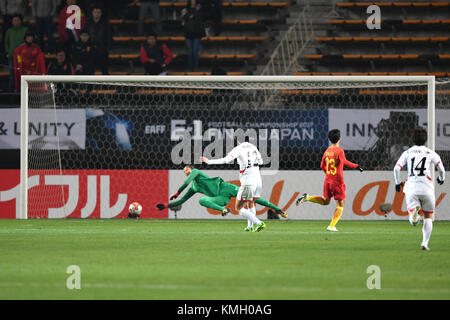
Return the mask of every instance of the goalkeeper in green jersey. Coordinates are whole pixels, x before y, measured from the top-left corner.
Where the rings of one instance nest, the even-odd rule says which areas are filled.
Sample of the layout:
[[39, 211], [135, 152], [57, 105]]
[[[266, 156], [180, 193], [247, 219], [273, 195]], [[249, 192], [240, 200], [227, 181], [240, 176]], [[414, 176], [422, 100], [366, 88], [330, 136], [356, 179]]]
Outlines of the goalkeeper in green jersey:
[[[230, 201], [231, 198], [237, 196], [239, 190], [239, 186], [230, 183], [226, 183], [222, 178], [218, 177], [211, 178], [209, 176], [197, 169], [193, 169], [191, 166], [187, 165], [183, 170], [187, 178], [177, 191], [176, 193], [170, 196], [169, 200], [176, 199], [183, 190], [192, 182], [192, 185], [180, 199], [166, 204], [161, 203], [157, 204], [157, 208], [161, 210], [178, 206], [184, 203], [196, 193], [200, 193], [207, 196], [199, 200], [200, 205], [221, 212], [223, 216], [227, 215], [231, 210], [225, 207]], [[285, 218], [289, 216], [281, 210], [281, 209], [270, 202], [260, 198], [254, 201], [256, 203], [271, 208], [278, 214]]]

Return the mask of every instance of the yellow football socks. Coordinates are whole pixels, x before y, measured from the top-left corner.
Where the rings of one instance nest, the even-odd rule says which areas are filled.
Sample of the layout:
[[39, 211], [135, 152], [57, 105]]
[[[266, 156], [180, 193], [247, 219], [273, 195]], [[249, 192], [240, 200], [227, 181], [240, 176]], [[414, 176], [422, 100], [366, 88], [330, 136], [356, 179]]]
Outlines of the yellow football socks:
[[307, 201], [315, 203], [322, 205], [325, 205], [325, 203], [324, 199], [320, 196], [309, 196], [306, 198], [306, 202]]
[[335, 227], [341, 216], [343, 212], [344, 207], [336, 207], [336, 209], [334, 213], [334, 215], [330, 224], [330, 227], [333, 228]]

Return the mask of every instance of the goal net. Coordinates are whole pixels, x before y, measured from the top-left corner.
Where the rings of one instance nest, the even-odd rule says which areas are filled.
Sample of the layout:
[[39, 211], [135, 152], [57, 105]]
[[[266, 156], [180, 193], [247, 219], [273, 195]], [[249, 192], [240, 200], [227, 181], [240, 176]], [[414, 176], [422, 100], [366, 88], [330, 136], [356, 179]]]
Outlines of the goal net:
[[[156, 203], [167, 203], [169, 194], [176, 192], [186, 178], [182, 169], [188, 163], [212, 176], [220, 176], [226, 181], [238, 183], [237, 164], [206, 167], [200, 163], [201, 155], [211, 158], [224, 157], [236, 144], [236, 135], [247, 135], [263, 154], [263, 197], [287, 211], [290, 219], [329, 219], [329, 208], [295, 207], [295, 198], [304, 192], [322, 195], [323, 174], [320, 170], [321, 156], [328, 145], [327, 132], [332, 129], [341, 129], [341, 147], [345, 150], [347, 159], [360, 165], [365, 172], [345, 171], [348, 201], [343, 219], [386, 219], [377, 206], [383, 202], [395, 203], [389, 217], [401, 219], [405, 212], [403, 201], [394, 191], [392, 173], [393, 166], [403, 150], [411, 144], [409, 131], [418, 125], [428, 129], [428, 146], [440, 153], [446, 168], [450, 166], [450, 136], [449, 84], [436, 82], [433, 76], [328, 76], [308, 77], [299, 76], [177, 77], [172, 76], [140, 77], [91, 76], [83, 77], [47, 76], [22, 77], [22, 97], [20, 117], [21, 183], [15, 190], [18, 200], [9, 217], [26, 218], [122, 218], [127, 216], [128, 204], [137, 201], [143, 205], [142, 218], [222, 218], [218, 212], [200, 206], [198, 200], [202, 195], [196, 195], [184, 204], [179, 212], [155, 209]], [[264, 218], [268, 208], [258, 207], [258, 214]], [[238, 213], [234, 212], [226, 218], [236, 218]]]

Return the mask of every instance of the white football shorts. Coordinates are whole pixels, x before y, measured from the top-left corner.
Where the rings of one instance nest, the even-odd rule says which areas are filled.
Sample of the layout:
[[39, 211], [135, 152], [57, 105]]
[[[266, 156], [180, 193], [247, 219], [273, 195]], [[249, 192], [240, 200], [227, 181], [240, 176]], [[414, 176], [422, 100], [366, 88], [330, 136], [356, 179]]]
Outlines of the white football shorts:
[[260, 183], [256, 184], [248, 185], [243, 185], [239, 187], [239, 190], [236, 198], [241, 201], [252, 201], [257, 199], [260, 198], [261, 194], [262, 185]]
[[410, 193], [409, 192], [405, 194], [405, 199], [408, 211], [409, 211], [417, 207], [417, 206], [421, 207], [424, 213], [433, 213], [435, 209], [435, 196], [432, 192], [424, 194], [420, 194]]

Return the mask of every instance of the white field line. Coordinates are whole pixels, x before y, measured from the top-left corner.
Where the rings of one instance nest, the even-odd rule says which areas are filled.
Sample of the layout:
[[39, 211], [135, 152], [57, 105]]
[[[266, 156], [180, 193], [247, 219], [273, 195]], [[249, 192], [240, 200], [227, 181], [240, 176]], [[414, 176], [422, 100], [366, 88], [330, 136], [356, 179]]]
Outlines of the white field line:
[[[366, 292], [379, 293], [393, 293], [397, 292], [406, 293], [427, 293], [450, 294], [450, 288], [382, 288], [378, 290], [370, 290], [364, 287], [355, 288], [349, 287], [340, 288], [320, 287], [283, 286], [275, 287], [271, 286], [269, 291], [305, 292], [315, 291], [322, 292], [357, 292], [362, 293]], [[219, 292], [222, 287], [198, 285], [161, 284], [124, 284], [102, 283], [85, 283], [81, 282], [81, 289], [115, 289], [119, 290], [126, 289], [135, 290], [137, 289], [144, 290], [213, 290]], [[28, 282], [0, 282], [0, 287], [7, 288], [18, 288], [22, 287], [35, 288], [65, 288], [65, 283], [50, 283]], [[248, 291], [250, 287], [246, 286], [233, 286], [233, 291]], [[252, 285], [251, 289], [258, 290], [263, 289]]]
[[[72, 229], [65, 229], [61, 228], [51, 229], [47, 228], [37, 229], [27, 228], [29, 229], [0, 229], [0, 234], [112, 234], [110, 233], [116, 234], [119, 232], [125, 233], [140, 234], [180, 234], [181, 231], [184, 234], [244, 234], [242, 230], [237, 231], [209, 230], [199, 230], [187, 231], [189, 230], [157, 231], [151, 230], [151, 228], [143, 230], [141, 229], [136, 229], [131, 227], [131, 228], [117, 230], [117, 229], [112, 230], [98, 229], [100, 230]], [[362, 234], [371, 235], [369, 234], [378, 235], [411, 235], [413, 231], [412, 229], [408, 232], [391, 231], [393, 232], [383, 231], [364, 232], [354, 231], [341, 231], [332, 233], [326, 230], [310, 231], [296, 231], [288, 230], [284, 231], [280, 230], [276, 231], [267, 228], [260, 233], [263, 234], [269, 233], [272, 234], [287, 234], [291, 235], [300, 234], [336, 234], [334, 235], [343, 234]], [[440, 232], [437, 230], [433, 230], [433, 236], [440, 236], [442, 235], [449, 236], [450, 233]], [[252, 233], [244, 233], [248, 235]]]

